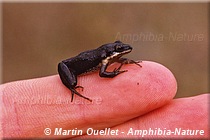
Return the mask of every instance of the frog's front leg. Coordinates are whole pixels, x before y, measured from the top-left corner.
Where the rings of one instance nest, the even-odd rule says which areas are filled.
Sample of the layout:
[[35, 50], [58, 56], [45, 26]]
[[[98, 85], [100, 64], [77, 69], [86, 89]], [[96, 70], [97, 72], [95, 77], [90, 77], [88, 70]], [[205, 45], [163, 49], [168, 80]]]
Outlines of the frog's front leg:
[[100, 77], [112, 78], [122, 73], [128, 71], [126, 70], [120, 71], [120, 67], [121, 68], [123, 64], [121, 64], [121, 66], [116, 69], [116, 68], [111, 72], [107, 72], [106, 70], [108, 66], [108, 62], [105, 60], [106, 61], [102, 61], [102, 65], [99, 73]]
[[140, 67], [142, 67], [139, 63], [143, 62], [141, 61], [136, 61], [126, 58], [119, 58], [117, 61], [119, 64], [120, 62], [122, 67], [122, 64], [135, 64], [139, 66]]
[[74, 94], [78, 94], [77, 95], [92, 102], [92, 100], [80, 94], [80, 93], [76, 91], [76, 88], [80, 88], [84, 89], [83, 88], [82, 86], [76, 86], [77, 84], [77, 78], [75, 74], [69, 69], [65, 63], [61, 62], [58, 65], [58, 72], [62, 82], [67, 88], [71, 90], [72, 95], [71, 102], [73, 101]]

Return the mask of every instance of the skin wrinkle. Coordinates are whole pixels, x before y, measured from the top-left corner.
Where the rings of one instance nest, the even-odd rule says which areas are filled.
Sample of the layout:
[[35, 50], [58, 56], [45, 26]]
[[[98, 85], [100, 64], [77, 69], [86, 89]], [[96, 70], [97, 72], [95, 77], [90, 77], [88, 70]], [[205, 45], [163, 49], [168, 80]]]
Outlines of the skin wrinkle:
[[[3, 126], [7, 125], [4, 123], [7, 122], [7, 121], [4, 121], [5, 116], [4, 115], [11, 114], [9, 113], [14, 112], [14, 105], [12, 104], [7, 104], [10, 106], [10, 110], [3, 110], [5, 111], [4, 114], [2, 114], [2, 133], [3, 135], [5, 131], [6, 133], [6, 128]], [[5, 102], [9, 100], [6, 95], [5, 92], [6, 88], [7, 90], [7, 85], [2, 85], [3, 90], [2, 93], [2, 102], [3, 106], [1, 107], [5, 106]], [[8, 121], [12, 121], [16, 119], [17, 120], [17, 116], [14, 118], [15, 117], [11, 118], [10, 116], [10, 119]], [[8, 126], [10, 127], [14, 126], [12, 125]], [[18, 123], [16, 122], [18, 121], [14, 121], [15, 124], [15, 122]], [[15, 131], [16, 132], [19, 130]]]
[[[15, 102], [17, 101], [15, 100], [11, 98], [10, 99], [10, 92], [11, 93], [13, 93], [13, 89], [11, 87], [10, 89], [10, 84], [5, 84], [3, 94], [3, 104], [10, 108], [11, 109], [5, 111], [8, 111], [3, 114], [8, 115], [3, 117], [9, 121], [5, 121], [4, 119], [3, 123], [5, 122], [9, 122], [13, 123], [8, 126], [13, 129], [10, 130], [10, 131], [5, 127], [3, 127], [2, 131], [3, 135], [5, 133], [10, 133], [14, 135], [16, 135], [20, 133], [21, 131], [20, 118], [18, 110], [21, 108], [17, 107], [19, 102]], [[23, 84], [23, 82], [19, 82], [21, 83], [16, 84], [16, 82], [14, 86], [18, 88], [13, 88], [15, 89], [19, 89], [17, 90], [23, 89], [25, 89], [21, 87], [25, 86]], [[14, 131], [11, 130], [16, 130]], [[9, 93], [9, 94], [6, 94], [8, 93]], [[9, 95], [9, 96], [8, 96], [6, 95]], [[22, 88], [19, 88], [20, 87]]]
[[14, 111], [15, 119], [17, 126], [17, 131], [21, 132], [20, 131], [20, 126], [19, 119], [19, 115], [17, 109], [17, 105], [18, 104], [14, 103]]
[[[19, 105], [18, 110], [21, 110], [19, 109], [23, 110], [24, 104], [22, 105], [17, 103], [20, 103], [18, 102], [14, 104], [13, 103], [15, 101], [15, 100], [12, 102], [9, 100], [11, 99], [12, 101], [12, 98], [10, 98], [11, 95], [10, 93], [14, 93], [13, 92], [13, 90], [11, 90], [12, 88], [9, 88], [10, 84], [8, 84], [5, 89], [4, 93], [5, 95], [4, 99], [5, 99], [4, 103], [11, 103], [10, 106], [14, 106], [15, 111], [16, 110], [15, 112], [19, 112], [17, 110], [17, 105]], [[32, 93], [30, 91], [37, 91], [36, 90], [35, 88], [34, 90], [30, 89], [34, 86], [30, 86], [26, 85], [26, 82], [24, 85], [24, 83], [26, 80], [23, 82], [22, 80], [21, 82], [16, 84], [15, 86], [20, 87], [21, 87], [21, 91], [22, 89], [26, 91], [29, 91], [28, 93]], [[9, 116], [7, 117], [13, 117], [14, 119], [15, 115], [17, 116], [19, 115], [18, 113], [14, 114], [10, 112], [8, 114]], [[18, 91], [14, 91], [14, 92], [19, 93], [20, 88], [19, 90], [19, 88], [13, 88], [17, 90]], [[11, 133], [9, 132], [6, 130], [5, 130], [2, 132]], [[19, 132], [16, 130], [12, 132], [17, 133]], [[14, 124], [11, 126], [17, 126], [15, 127], [19, 126], [21, 125], [14, 125]], [[24, 99], [28, 99], [24, 96], [26, 95], [22, 95], [26, 98], [21, 98]], [[19, 123], [19, 119], [17, 119], [18, 121]], [[16, 129], [20, 130], [19, 128]], [[15, 94], [13, 95], [12, 96], [16, 95]], [[32, 81], [31, 83], [33, 83]], [[24, 91], [23, 93], [25, 93]], [[25, 119], [27, 119], [26, 117]], [[13, 124], [14, 122], [15, 122], [14, 120]], [[10, 96], [7, 96], [8, 95]]]

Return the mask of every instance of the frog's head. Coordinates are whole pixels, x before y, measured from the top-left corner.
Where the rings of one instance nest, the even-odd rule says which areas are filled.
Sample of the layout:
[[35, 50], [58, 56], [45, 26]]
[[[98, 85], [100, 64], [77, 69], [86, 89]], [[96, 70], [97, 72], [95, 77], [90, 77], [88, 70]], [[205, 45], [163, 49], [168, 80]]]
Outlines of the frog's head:
[[130, 45], [122, 43], [121, 41], [114, 41], [116, 42], [112, 43], [105, 44], [98, 48], [101, 50], [98, 52], [103, 52], [100, 54], [102, 58], [110, 57], [109, 58], [109, 59], [118, 58], [119, 58], [124, 55], [131, 52], [132, 51], [132, 47]]
[[112, 43], [105, 44], [98, 48], [99, 49], [98, 52], [100, 52], [100, 56], [103, 60], [103, 63], [106, 64], [111, 63], [116, 61], [116, 59], [118, 59], [124, 55], [131, 52], [132, 51], [132, 47], [130, 45], [122, 43], [121, 41], [114, 41], [116, 42]]
[[104, 55], [104, 52], [102, 56], [106, 58], [107, 56], [109, 60], [116, 59], [114, 58], [119, 58], [124, 55], [131, 52], [132, 51], [132, 47], [130, 45], [122, 43], [121, 41], [116, 41], [113, 43], [111, 43], [103, 45], [102, 48], [105, 49], [106, 53]]
[[116, 53], [120, 53], [118, 54], [123, 55], [131, 52], [132, 51], [132, 47], [130, 45], [122, 43], [121, 41], [115, 41], [113, 44], [115, 54]]

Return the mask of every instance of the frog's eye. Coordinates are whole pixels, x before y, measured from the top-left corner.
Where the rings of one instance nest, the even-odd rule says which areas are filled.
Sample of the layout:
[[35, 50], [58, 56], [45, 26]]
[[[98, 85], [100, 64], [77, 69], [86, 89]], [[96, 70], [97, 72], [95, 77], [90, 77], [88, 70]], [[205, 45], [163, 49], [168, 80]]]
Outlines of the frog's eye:
[[118, 51], [119, 52], [123, 50], [123, 47], [121, 45], [117, 45], [115, 48], [117, 52]]
[[102, 52], [101, 57], [102, 58], [106, 58], [107, 56], [106, 57], [106, 52]]
[[118, 40], [113, 43], [122, 43], [122, 42]]

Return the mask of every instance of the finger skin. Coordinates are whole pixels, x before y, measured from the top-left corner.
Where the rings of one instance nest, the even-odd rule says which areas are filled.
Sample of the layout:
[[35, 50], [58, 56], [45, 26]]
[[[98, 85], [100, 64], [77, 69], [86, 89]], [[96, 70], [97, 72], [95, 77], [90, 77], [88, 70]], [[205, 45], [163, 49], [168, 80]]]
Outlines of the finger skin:
[[[94, 101], [91, 103], [80, 97], [76, 96], [71, 104], [71, 93], [61, 82], [58, 75], [28, 80], [14, 82], [5, 84], [1, 86], [2, 111], [1, 122], [3, 137], [7, 138], [16, 137], [46, 137], [50, 138], [55, 137], [74, 137], [74, 135], [62, 136], [54, 136], [53, 134], [47, 137], [44, 133], [44, 128], [50, 128], [54, 131], [54, 128], [73, 129], [75, 128], [85, 130], [88, 128], [92, 127], [96, 129], [102, 129], [106, 127], [111, 127], [122, 123], [160, 107], [171, 101], [175, 95], [177, 88], [176, 80], [171, 72], [166, 67], [154, 62], [145, 61], [141, 62], [142, 68], [139, 67], [133, 64], [129, 64], [122, 67], [122, 70], [128, 70], [128, 72], [123, 73], [113, 78], [103, 78], [99, 77], [97, 72], [78, 77], [78, 85], [85, 87], [83, 91], [78, 90], [81, 94], [92, 99]], [[117, 65], [112, 65], [109, 70], [114, 69]]]
[[[111, 135], [99, 136], [88, 136], [78, 137], [81, 138], [138, 138], [136, 139], [145, 138], [165, 138], [170, 139], [168, 138], [185, 139], [189, 138], [198, 139], [205, 139], [209, 138], [209, 122], [208, 115], [209, 115], [208, 111], [210, 94], [204, 94], [198, 96], [185, 98], [175, 99], [173, 100], [168, 104], [145, 115], [137, 118], [125, 123], [112, 128], [110, 129], [114, 130], [118, 129], [121, 132], [126, 132], [124, 133], [118, 133], [121, 135], [115, 136], [117, 135], [109, 136]], [[136, 134], [128, 133], [131, 127], [133, 131], [134, 130], [150, 130], [150, 128], [154, 130], [158, 130], [159, 127], [162, 130], [168, 130], [175, 131], [176, 128], [182, 130], [199, 130], [197, 134], [196, 132], [183, 131], [183, 135], [178, 133], [169, 135], [149, 135], [145, 133], [145, 135]], [[200, 129], [202, 133], [200, 133]]]

